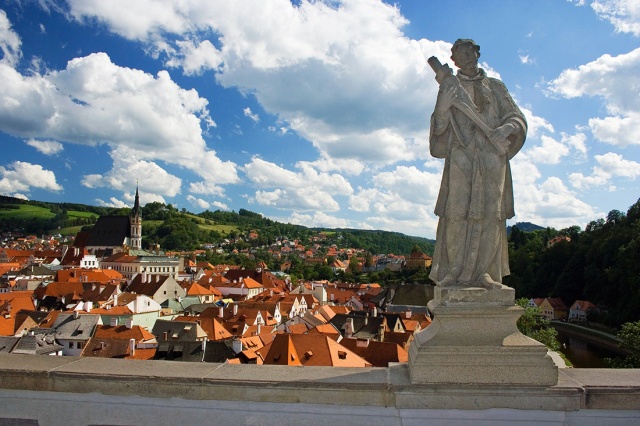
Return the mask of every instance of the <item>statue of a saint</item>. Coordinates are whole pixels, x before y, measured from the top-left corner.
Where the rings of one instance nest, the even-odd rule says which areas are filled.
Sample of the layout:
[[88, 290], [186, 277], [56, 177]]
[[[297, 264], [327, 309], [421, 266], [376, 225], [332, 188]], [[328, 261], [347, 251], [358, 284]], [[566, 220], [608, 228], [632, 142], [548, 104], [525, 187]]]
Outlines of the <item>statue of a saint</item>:
[[430, 151], [434, 157], [446, 159], [435, 213], [439, 218], [433, 262], [430, 278], [439, 286], [448, 287], [456, 286], [494, 288], [502, 287], [502, 277], [509, 274], [506, 220], [514, 216], [513, 190], [509, 161], [523, 146], [527, 130], [526, 120], [501, 81], [487, 76], [484, 70], [477, 66], [481, 48], [471, 39], [458, 39], [453, 46], [451, 58], [459, 69], [455, 76], [447, 65], [443, 67], [434, 56], [428, 61], [437, 73], [436, 78], [440, 84], [435, 110], [431, 118]]

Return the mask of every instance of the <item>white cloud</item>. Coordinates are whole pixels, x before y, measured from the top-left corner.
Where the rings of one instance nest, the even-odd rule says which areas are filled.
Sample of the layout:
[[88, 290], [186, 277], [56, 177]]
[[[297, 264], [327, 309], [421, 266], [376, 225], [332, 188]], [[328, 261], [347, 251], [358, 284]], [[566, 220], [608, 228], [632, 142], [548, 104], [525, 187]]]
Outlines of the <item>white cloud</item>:
[[97, 174], [92, 174], [83, 176], [81, 184], [89, 188], [106, 187], [118, 190], [128, 191], [137, 186], [141, 187], [146, 194], [161, 194], [167, 196], [172, 197], [180, 193], [181, 185], [181, 179], [175, 176], [170, 174], [154, 162], [142, 161], [135, 161], [130, 158], [117, 156], [114, 155], [113, 169], [103, 175]]
[[536, 165], [523, 155], [518, 155], [511, 161], [516, 215], [513, 222], [531, 222], [543, 226], [550, 226], [559, 229], [575, 225], [581, 226], [586, 223], [599, 217], [600, 213], [591, 206], [579, 199], [576, 193], [568, 189], [562, 180], [555, 176], [544, 178]]
[[610, 21], [614, 26], [617, 32], [630, 33], [636, 36], [640, 36], [640, 3], [636, 0], [596, 0], [590, 5], [600, 18]]
[[549, 92], [569, 98], [585, 96], [598, 96], [604, 98], [606, 110], [611, 116], [603, 118], [593, 118], [589, 120], [589, 126], [595, 137], [602, 141], [613, 145], [622, 146], [636, 145], [640, 143], [640, 126], [638, 118], [640, 117], [640, 99], [634, 87], [640, 87], [640, 75], [637, 71], [640, 66], [640, 47], [626, 54], [615, 56], [606, 54], [594, 61], [576, 68], [563, 71], [559, 77], [549, 83]]
[[193, 40], [177, 41], [178, 52], [171, 52], [169, 60], [165, 64], [170, 67], [182, 67], [183, 71], [186, 75], [200, 75], [207, 70], [217, 70], [222, 64], [223, 58], [218, 50], [208, 39], [196, 44]]
[[111, 197], [109, 201], [107, 202], [101, 199], [97, 199], [95, 200], [99, 206], [106, 207], [123, 208], [127, 208], [131, 207], [131, 206], [124, 202], [114, 197]]
[[12, 30], [10, 22], [4, 10], [0, 10], [0, 49], [4, 55], [0, 60], [0, 62], [12, 67], [16, 66], [22, 56], [21, 47], [21, 41], [19, 36]]
[[217, 196], [224, 196], [224, 188], [214, 185], [208, 184], [203, 181], [198, 182], [194, 182], [190, 183], [189, 188], [189, 192], [197, 194], [203, 194]]
[[247, 107], [243, 109], [243, 112], [244, 116], [249, 118], [253, 121], [255, 122], [259, 122], [260, 120], [259, 115], [257, 114], [252, 113], [251, 109], [248, 107]]
[[63, 189], [56, 181], [55, 175], [51, 170], [46, 170], [40, 165], [20, 161], [16, 161], [7, 166], [0, 166], [0, 194], [10, 195], [16, 192], [28, 192], [33, 188], [44, 189], [50, 191], [60, 191]]
[[640, 176], [640, 163], [630, 160], [626, 160], [618, 154], [610, 152], [603, 155], [599, 155], [593, 156], [597, 163], [593, 168], [591, 175], [586, 176], [581, 173], [572, 173], [569, 177], [572, 185], [577, 189], [587, 189], [592, 187], [603, 186], [609, 184], [612, 178], [617, 177], [633, 180]]
[[554, 129], [551, 123], [545, 119], [541, 117], [534, 115], [530, 109], [522, 107], [521, 110], [525, 117], [526, 118], [528, 127], [527, 132], [527, 137], [530, 139], [536, 138], [543, 130], [553, 134]]
[[550, 137], [543, 135], [541, 138], [541, 145], [536, 145], [530, 148], [522, 154], [535, 163], [544, 164], [558, 164], [562, 157], [566, 156], [569, 152], [568, 147]]
[[354, 211], [368, 214], [365, 221], [368, 225], [387, 230], [401, 232], [411, 235], [435, 235], [437, 221], [432, 213], [439, 189], [441, 177], [439, 173], [423, 172], [414, 167], [400, 166], [391, 171], [379, 173], [373, 177], [373, 188], [359, 188], [349, 199], [349, 207]]
[[640, 111], [626, 113], [626, 116], [616, 116], [601, 118], [593, 118], [589, 120], [589, 127], [596, 138], [609, 144], [621, 147], [640, 145]]
[[[215, 71], [218, 82], [225, 87], [234, 87], [255, 97], [266, 111], [275, 115], [288, 127], [313, 143], [323, 158], [387, 164], [402, 160], [425, 159], [428, 121], [424, 112], [433, 110], [437, 89], [432, 72], [424, 60], [433, 54], [443, 59], [450, 57], [450, 43], [412, 40], [404, 36], [401, 28], [408, 23], [397, 7], [378, 1], [301, 2], [293, 5], [289, 0], [229, 2], [200, 0], [180, 4], [139, 2], [132, 6], [121, 0], [91, 4], [77, 0], [70, 0], [70, 14], [80, 21], [95, 19], [106, 24], [109, 29], [127, 38], [154, 45], [153, 52], [167, 54], [170, 66], [182, 66], [185, 74], [200, 73], [208, 68]], [[196, 40], [196, 34], [206, 34], [209, 40]]]
[[26, 76], [0, 61], [0, 91], [4, 97], [4, 102], [0, 103], [0, 130], [19, 137], [94, 145], [103, 143], [111, 146], [113, 158], [120, 156], [141, 161], [161, 161], [183, 167], [204, 178], [208, 185], [218, 185], [238, 182], [235, 163], [220, 160], [214, 151], [208, 149], [202, 135], [202, 125], [214, 125], [207, 109], [207, 100], [200, 97], [195, 90], [185, 90], [176, 85], [166, 71], [161, 71], [155, 77], [141, 71], [116, 66], [104, 52], [70, 60], [65, 70]]
[[310, 227], [344, 228], [352, 227], [349, 221], [345, 219], [328, 215], [322, 212], [316, 212], [314, 215], [302, 214], [298, 212], [293, 212], [291, 216], [285, 221], [289, 223]]
[[212, 205], [208, 202], [200, 198], [197, 198], [191, 195], [187, 195], [186, 200], [193, 206], [202, 209], [207, 209]]
[[40, 140], [30, 139], [26, 141], [26, 144], [33, 147], [43, 154], [48, 155], [54, 155], [60, 153], [64, 149], [62, 144], [58, 142], [49, 140]]
[[250, 163], [246, 164], [243, 168], [249, 181], [259, 188], [272, 190], [258, 190], [250, 201], [263, 205], [272, 206], [279, 208], [291, 208], [299, 210], [310, 210], [335, 211], [339, 210], [339, 206], [333, 195], [349, 195], [354, 191], [349, 183], [342, 175], [318, 172], [311, 163], [303, 162], [296, 163], [297, 172], [291, 171], [270, 162], [265, 161], [258, 157], [253, 157]]

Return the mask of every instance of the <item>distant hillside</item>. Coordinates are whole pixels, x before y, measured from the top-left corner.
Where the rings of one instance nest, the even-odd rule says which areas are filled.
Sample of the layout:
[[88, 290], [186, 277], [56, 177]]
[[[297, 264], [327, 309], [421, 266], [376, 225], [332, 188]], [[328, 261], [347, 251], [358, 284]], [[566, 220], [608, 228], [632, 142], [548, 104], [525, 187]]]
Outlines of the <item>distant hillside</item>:
[[[200, 248], [203, 243], [216, 244], [227, 240], [240, 238], [238, 249], [250, 247], [261, 247], [270, 245], [283, 238], [298, 240], [305, 246], [316, 242], [326, 246], [333, 245], [367, 250], [372, 254], [387, 254], [408, 255], [416, 245], [425, 253], [432, 254], [435, 241], [394, 232], [350, 229], [308, 228], [303, 226], [281, 223], [268, 219], [257, 213], [242, 209], [238, 212], [220, 211], [207, 211], [196, 214], [157, 202], [151, 202], [142, 207], [143, 227], [143, 248], [156, 244], [167, 250], [189, 250]], [[84, 227], [88, 230], [100, 215], [127, 215], [131, 210], [127, 208], [110, 208], [68, 203], [53, 203], [24, 200], [0, 195], [0, 231], [15, 231], [38, 235], [57, 233], [64, 229], [79, 229], [70, 227]], [[255, 231], [257, 236], [249, 238], [250, 231]], [[322, 232], [322, 238], [317, 237]]]
[[[545, 229], [546, 228], [529, 222], [518, 222], [512, 227], [517, 227], [520, 231], [529, 232], [533, 232], [533, 231]], [[508, 226], [507, 229], [507, 234], [510, 235], [512, 226]]]

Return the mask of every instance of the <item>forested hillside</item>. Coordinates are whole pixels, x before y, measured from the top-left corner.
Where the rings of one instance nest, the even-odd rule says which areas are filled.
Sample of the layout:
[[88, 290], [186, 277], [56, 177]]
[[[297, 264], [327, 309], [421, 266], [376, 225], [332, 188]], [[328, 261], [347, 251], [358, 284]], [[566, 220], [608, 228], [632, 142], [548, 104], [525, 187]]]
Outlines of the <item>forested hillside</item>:
[[[606, 217], [589, 223], [584, 230], [576, 226], [558, 231], [550, 228], [531, 232], [523, 232], [514, 226], [510, 236], [510, 256], [511, 274], [505, 283], [515, 288], [517, 297], [560, 297], [568, 306], [576, 300], [589, 300], [603, 307], [606, 311], [599, 320], [616, 327], [625, 322], [640, 320], [640, 200], [629, 208], [626, 214], [614, 209]], [[569, 237], [570, 241], [561, 241], [548, 248], [546, 243], [558, 234]]]
[[[201, 244], [218, 244], [226, 240], [239, 240], [234, 243], [238, 249], [267, 246], [284, 237], [290, 240], [299, 240], [303, 245], [310, 244], [313, 238], [323, 233], [322, 245], [336, 244], [340, 247], [349, 247], [367, 250], [372, 254], [389, 253], [408, 255], [416, 244], [426, 253], [432, 254], [434, 241], [424, 238], [408, 236], [396, 232], [343, 229], [330, 229], [312, 228], [273, 221], [256, 213], [241, 208], [239, 212], [227, 211], [207, 211], [197, 214], [190, 213], [185, 209], [178, 210], [172, 206], [157, 202], [145, 204], [141, 210], [143, 221], [143, 249], [158, 244], [165, 250], [190, 250], [201, 248]], [[61, 228], [72, 226], [83, 226], [88, 231], [100, 215], [129, 215], [130, 208], [110, 208], [68, 203], [51, 203], [23, 200], [0, 195], [0, 231], [18, 231], [28, 234], [42, 235], [56, 232]], [[248, 238], [249, 233], [252, 230], [257, 232], [257, 238]]]

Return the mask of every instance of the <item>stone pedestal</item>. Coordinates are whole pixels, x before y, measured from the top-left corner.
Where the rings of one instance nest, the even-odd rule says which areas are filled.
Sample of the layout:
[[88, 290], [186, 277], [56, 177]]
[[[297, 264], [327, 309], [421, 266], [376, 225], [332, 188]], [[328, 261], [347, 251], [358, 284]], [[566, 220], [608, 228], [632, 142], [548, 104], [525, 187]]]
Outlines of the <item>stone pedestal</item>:
[[558, 375], [557, 367], [547, 352], [546, 346], [520, 333], [515, 323], [525, 310], [515, 304], [515, 291], [511, 288], [503, 286], [491, 289], [455, 287], [436, 287], [434, 297], [428, 306], [434, 316], [433, 324], [417, 334], [409, 349], [409, 369], [412, 382], [418, 384], [464, 384], [487, 385], [542, 386], [557, 385]]

